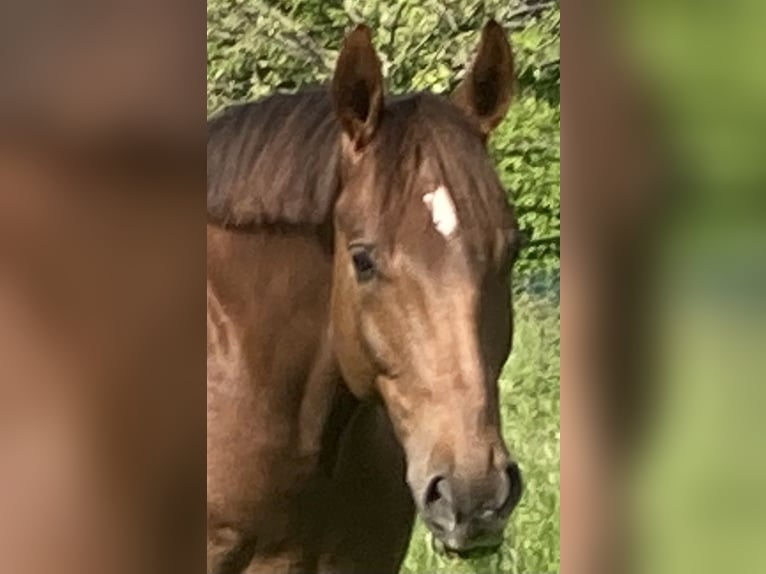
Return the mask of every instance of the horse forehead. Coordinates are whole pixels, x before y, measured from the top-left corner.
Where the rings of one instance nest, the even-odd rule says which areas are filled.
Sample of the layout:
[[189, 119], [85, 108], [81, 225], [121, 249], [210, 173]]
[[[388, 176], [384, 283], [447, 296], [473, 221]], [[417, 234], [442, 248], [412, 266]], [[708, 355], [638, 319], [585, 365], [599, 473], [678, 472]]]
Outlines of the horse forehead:
[[393, 224], [391, 228], [404, 224], [403, 233], [398, 234], [394, 252], [402, 256], [402, 260], [414, 265], [424, 264], [429, 271], [428, 277], [442, 277], [444, 273], [453, 274], [453, 279], [461, 278], [470, 284], [482, 276], [488, 265], [492, 265], [506, 240], [508, 225], [500, 211], [505, 207], [498, 201], [497, 208], [490, 204], [478, 206], [466, 205], [471, 201], [484, 202], [488, 199], [481, 194], [466, 195], [463, 190], [455, 190], [443, 179], [438, 179], [426, 187], [422, 187], [411, 196], [403, 219]]
[[472, 284], [475, 273], [484, 260], [482, 252], [485, 245], [485, 227], [477, 228], [470, 219], [469, 214], [460, 210], [461, 198], [455, 195], [448, 184], [435, 182], [411, 195], [405, 213], [387, 229], [398, 228], [392, 248], [398, 266], [411, 271], [420, 270], [412, 276], [426, 282], [444, 280], [445, 274], [449, 275], [451, 284], [461, 283]]

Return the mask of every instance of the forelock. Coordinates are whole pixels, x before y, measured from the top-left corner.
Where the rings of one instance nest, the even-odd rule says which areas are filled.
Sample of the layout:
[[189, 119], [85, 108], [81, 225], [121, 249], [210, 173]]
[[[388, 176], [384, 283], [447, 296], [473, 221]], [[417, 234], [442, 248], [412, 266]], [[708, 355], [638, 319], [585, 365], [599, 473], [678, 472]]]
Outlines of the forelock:
[[[429, 94], [417, 94], [393, 100], [386, 110], [373, 152], [375, 157], [374, 197], [381, 226], [399, 236], [402, 222], [410, 220], [411, 210], [421, 210], [433, 229], [444, 239], [453, 237], [459, 224], [459, 235], [469, 243], [484, 243], [497, 229], [508, 225], [509, 211], [505, 196], [481, 136], [471, 122], [446, 98]], [[451, 214], [454, 209], [454, 222]]]

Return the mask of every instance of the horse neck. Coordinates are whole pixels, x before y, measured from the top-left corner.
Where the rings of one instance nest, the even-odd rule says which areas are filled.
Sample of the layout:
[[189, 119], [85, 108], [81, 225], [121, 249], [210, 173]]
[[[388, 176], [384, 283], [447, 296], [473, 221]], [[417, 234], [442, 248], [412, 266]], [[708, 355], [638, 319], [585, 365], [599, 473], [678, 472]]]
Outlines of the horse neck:
[[211, 226], [208, 232], [208, 281], [222, 305], [230, 310], [242, 343], [241, 353], [251, 380], [239, 384], [254, 385], [263, 415], [278, 423], [286, 431], [274, 434], [275, 448], [283, 449], [298, 460], [314, 461], [323, 466], [331, 465], [335, 455], [335, 446], [355, 403], [342, 385], [330, 338], [330, 297], [332, 277], [332, 254], [326, 244], [326, 239], [316, 234], [286, 229], [264, 229], [246, 232]]

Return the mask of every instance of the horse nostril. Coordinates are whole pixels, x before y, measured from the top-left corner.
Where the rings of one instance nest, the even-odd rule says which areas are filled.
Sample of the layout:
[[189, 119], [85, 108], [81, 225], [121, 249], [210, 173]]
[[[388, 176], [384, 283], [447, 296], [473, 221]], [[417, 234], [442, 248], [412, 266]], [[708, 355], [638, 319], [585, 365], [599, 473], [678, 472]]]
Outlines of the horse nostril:
[[448, 480], [444, 476], [436, 475], [429, 483], [424, 496], [424, 506], [428, 507], [443, 499], [449, 503], [451, 500], [451, 491]]
[[510, 511], [517, 505], [521, 497], [523, 487], [521, 473], [517, 463], [513, 462], [508, 464], [505, 470], [505, 484], [503, 490], [502, 502], [499, 508]]
[[455, 502], [453, 488], [450, 479], [444, 476], [438, 475], [430, 480], [423, 496], [423, 515], [429, 527], [433, 532], [442, 533], [453, 531], [456, 525], [459, 520], [459, 516], [455, 507]]

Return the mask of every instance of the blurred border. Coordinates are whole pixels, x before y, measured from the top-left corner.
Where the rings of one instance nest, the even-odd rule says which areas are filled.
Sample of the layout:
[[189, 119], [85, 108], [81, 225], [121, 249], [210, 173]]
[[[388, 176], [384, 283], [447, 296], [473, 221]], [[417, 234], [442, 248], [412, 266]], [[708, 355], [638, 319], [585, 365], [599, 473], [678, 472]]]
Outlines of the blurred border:
[[70, 574], [204, 572], [205, 485], [205, 325], [204, 272], [206, 105], [205, 3], [200, 1], [148, 0], [85, 2], [9, 1], [0, 6], [0, 68], [4, 73], [0, 94], [0, 501], [0, 553], [3, 572]]
[[766, 508], [762, 485], [766, 482], [766, 458], [762, 447], [766, 325], [766, 283], [763, 139], [766, 128], [766, 73], [759, 58], [766, 48], [761, 24], [766, 16], [764, 3], [746, 0], [725, 4], [648, 1], [582, 2], [566, 6], [565, 56], [563, 158], [566, 229], [562, 301], [562, 557], [568, 572], [688, 573], [765, 570]]
[[627, 45], [619, 31], [616, 4], [583, 0], [566, 6], [562, 49], [565, 63], [562, 78], [562, 186], [566, 216], [562, 279], [561, 423], [562, 427], [562, 562], [571, 573], [627, 572], [633, 567], [630, 522], [626, 514], [624, 478], [645, 425], [654, 390], [646, 376], [645, 333], [652, 286], [652, 268], [646, 264], [655, 246], [658, 207], [667, 170], [644, 85], [632, 64]]

